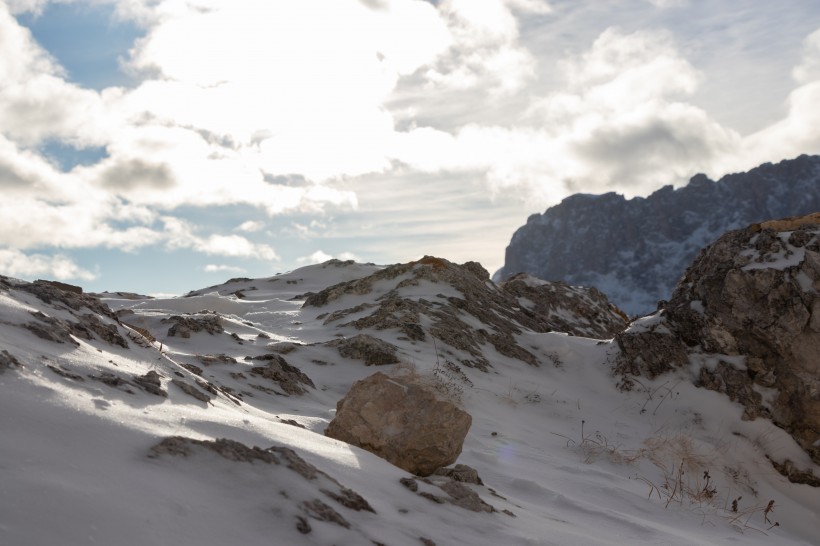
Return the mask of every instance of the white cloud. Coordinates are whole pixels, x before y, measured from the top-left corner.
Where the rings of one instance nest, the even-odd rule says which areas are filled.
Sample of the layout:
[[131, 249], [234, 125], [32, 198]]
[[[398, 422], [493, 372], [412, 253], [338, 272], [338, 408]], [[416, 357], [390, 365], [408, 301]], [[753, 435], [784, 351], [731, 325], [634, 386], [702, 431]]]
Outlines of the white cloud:
[[38, 277], [47, 277], [62, 280], [81, 280], [90, 281], [97, 278], [96, 274], [79, 266], [70, 258], [61, 254], [54, 255], [34, 254], [26, 254], [16, 249], [0, 248], [0, 273], [8, 276], [29, 278]]
[[0, 88], [0, 132], [8, 138], [26, 146], [33, 146], [49, 138], [57, 138], [72, 146], [83, 147], [104, 144], [106, 137], [106, 124], [103, 100], [100, 94], [66, 82], [64, 78], [65, 72], [59, 64], [33, 40], [29, 31], [20, 26], [4, 5], [0, 4], [0, 80], [3, 84]]
[[235, 229], [246, 232], [256, 232], [260, 231], [265, 228], [265, 223], [257, 221], [249, 221], [244, 222]]
[[334, 256], [321, 250], [318, 250], [308, 256], [304, 256], [296, 259], [296, 262], [303, 265], [316, 264], [322, 263], [335, 258], [343, 261], [352, 260], [358, 262], [362, 260], [352, 252], [341, 252]]
[[244, 237], [237, 235], [222, 235], [214, 234], [204, 237], [196, 235], [194, 226], [180, 219], [172, 217], [163, 217], [162, 220], [165, 226], [165, 234], [168, 238], [166, 244], [171, 249], [178, 249], [187, 248], [210, 255], [217, 255], [230, 257], [253, 258], [272, 261], [279, 260], [279, 257], [270, 245], [253, 243]]
[[543, 0], [505, 0], [506, 4], [515, 10], [525, 14], [542, 15], [550, 14], [553, 11], [548, 2]]
[[[518, 23], [505, 0], [444, 0], [439, 9], [446, 19], [452, 38], [452, 47], [438, 61], [425, 72], [425, 77], [437, 91], [461, 91], [478, 88], [496, 97], [516, 93], [535, 76], [535, 59], [529, 51], [518, 43]], [[544, 13], [547, 8], [538, 2], [515, 1], [508, 3], [523, 11]]]
[[236, 266], [232, 266], [223, 264], [208, 264], [204, 267], [204, 271], [208, 273], [218, 273], [225, 272], [238, 273], [242, 273], [246, 271], [245, 269]]
[[679, 7], [686, 6], [689, 2], [689, 0], [646, 0], [651, 4], [659, 8], [665, 9], [666, 8]]
[[163, 78], [147, 82], [126, 99], [127, 109], [134, 114], [148, 113], [161, 123], [194, 128], [231, 142], [245, 163], [252, 163], [268, 173], [299, 173], [316, 182], [388, 169], [381, 143], [393, 130], [392, 117], [381, 106], [400, 75], [410, 73], [431, 60], [448, 45], [448, 35], [434, 8], [427, 3], [399, 0], [389, 3], [386, 9], [370, 9], [359, 1], [311, 0], [289, 3], [238, 0], [231, 2], [206, 1], [195, 7], [173, 0], [165, 0], [159, 9], [165, 14], [136, 47], [131, 65], [135, 69], [161, 74]]
[[792, 72], [794, 78], [799, 82], [805, 84], [816, 80], [820, 80], [820, 28], [807, 37], [804, 42], [804, 54], [801, 62]]
[[706, 112], [682, 101], [697, 88], [700, 75], [678, 52], [668, 34], [653, 32], [624, 33], [610, 28], [598, 37], [588, 52], [563, 62], [564, 88], [534, 101], [528, 113], [528, 120], [515, 126], [466, 125], [452, 134], [427, 128], [418, 128], [396, 137], [396, 155], [399, 160], [415, 168], [427, 171], [450, 170], [483, 172], [493, 192], [515, 189], [531, 203], [550, 203], [576, 191], [592, 192], [617, 190], [631, 196], [657, 189], [658, 181], [683, 182], [696, 170], [716, 165], [722, 156], [736, 154], [740, 149], [740, 136], [711, 119]]

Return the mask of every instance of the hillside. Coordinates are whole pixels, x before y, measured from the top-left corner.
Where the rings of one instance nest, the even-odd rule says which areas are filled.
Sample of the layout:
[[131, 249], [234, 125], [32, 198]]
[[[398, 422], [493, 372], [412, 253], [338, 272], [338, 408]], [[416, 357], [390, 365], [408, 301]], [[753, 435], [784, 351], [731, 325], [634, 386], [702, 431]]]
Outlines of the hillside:
[[[388, 267], [333, 261], [269, 278], [237, 279], [178, 298], [154, 299], [126, 293], [87, 295], [68, 285], [0, 279], [0, 543], [12, 545], [159, 544], [476, 545], [722, 544], [799, 545], [814, 543], [820, 522], [820, 489], [788, 482], [767, 459], [788, 460], [818, 471], [791, 436], [765, 419], [743, 420], [744, 407], [719, 393], [695, 387], [685, 368], [640, 383], [645, 388], [619, 391], [613, 367], [619, 348], [608, 333], [603, 340], [564, 333], [609, 327], [619, 321], [617, 312], [598, 294], [521, 277], [510, 289], [495, 286], [478, 264], [457, 265], [434, 257]], [[460, 486], [480, 508], [474, 511], [442, 485], [444, 478], [418, 479], [367, 451], [324, 436], [324, 432], [351, 385], [377, 371], [413, 378], [469, 412], [473, 420], [457, 462], [477, 470], [481, 483]]]
[[715, 182], [702, 175], [694, 176], [686, 186], [676, 189], [666, 186], [647, 197], [626, 198], [614, 193], [599, 195], [575, 194], [541, 214], [530, 215], [526, 224], [515, 232], [506, 250], [504, 267], [494, 277], [501, 279], [523, 271], [544, 280], [560, 280], [573, 284], [596, 287], [633, 317], [653, 311], [658, 300], [668, 300], [676, 283], [699, 250], [727, 231], [769, 219], [803, 215], [820, 210], [820, 156], [803, 156], [776, 164], [764, 164], [748, 172], [728, 175]]

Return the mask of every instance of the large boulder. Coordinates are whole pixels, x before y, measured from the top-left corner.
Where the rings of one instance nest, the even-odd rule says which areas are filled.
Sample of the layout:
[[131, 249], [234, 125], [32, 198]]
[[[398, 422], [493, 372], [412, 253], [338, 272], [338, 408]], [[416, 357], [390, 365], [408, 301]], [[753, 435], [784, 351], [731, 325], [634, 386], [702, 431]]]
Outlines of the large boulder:
[[[816, 463], [820, 464], [820, 212], [803, 217], [767, 222], [727, 233], [701, 252], [678, 285], [671, 299], [656, 317], [636, 322], [630, 330], [616, 338], [622, 351], [619, 369], [622, 373], [653, 376], [672, 368], [688, 366], [697, 371], [695, 379], [699, 385], [722, 392], [745, 407], [746, 418], [767, 417], [789, 432]], [[659, 359], [647, 355], [667, 355]]]
[[472, 421], [472, 417], [453, 402], [441, 399], [433, 390], [408, 377], [392, 378], [382, 373], [378, 373], [356, 382], [344, 398], [338, 402], [336, 416], [324, 432], [328, 436], [368, 450], [407, 471], [420, 476], [428, 476], [439, 468], [454, 463], [461, 452], [463, 443]]

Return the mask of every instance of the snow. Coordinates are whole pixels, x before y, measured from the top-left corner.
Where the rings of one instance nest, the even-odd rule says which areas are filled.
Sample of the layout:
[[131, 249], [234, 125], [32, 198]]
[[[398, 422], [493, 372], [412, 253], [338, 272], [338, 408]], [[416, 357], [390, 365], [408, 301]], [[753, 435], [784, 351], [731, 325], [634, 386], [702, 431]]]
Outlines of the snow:
[[[777, 235], [781, 242], [778, 252], [773, 253], [769, 252], [762, 254], [755, 249], [746, 250], [742, 254], [750, 259], [752, 262], [744, 266], [742, 270], [771, 269], [784, 270], [791, 267], [798, 266], [805, 258], [805, 248], [801, 247], [796, 247], [788, 242], [792, 232], [788, 231], [778, 233]], [[754, 238], [749, 242], [754, 243]]]
[[[228, 283], [180, 298], [129, 300], [113, 297], [105, 301], [115, 310], [133, 310], [123, 320], [161, 334], [169, 329], [160, 319], [207, 309], [221, 313], [226, 334], [193, 333], [189, 339], [160, 335], [153, 345], [123, 349], [94, 339], [77, 347], [45, 341], [16, 325], [33, 320], [31, 310], [69, 319], [69, 315], [20, 291], [0, 292], [0, 345], [24, 366], [0, 373], [0, 545], [60, 545], [361, 544], [418, 545], [422, 536], [440, 545], [773, 544], [815, 544], [820, 521], [820, 489], [790, 483], [773, 469], [766, 456], [812, 469], [812, 462], [788, 434], [765, 420], [742, 421], [743, 408], [718, 393], [694, 387], [683, 375], [647, 380], [632, 392], [619, 392], [608, 363], [614, 342], [525, 331], [516, 338], [543, 362], [536, 368], [483, 347], [492, 367], [489, 373], [464, 367], [462, 404], [474, 419], [458, 462], [475, 467], [486, 486], [470, 485], [497, 513], [474, 513], [449, 504], [437, 504], [405, 489], [398, 480], [409, 475], [368, 452], [323, 436], [323, 431], [351, 384], [379, 370], [339, 356], [335, 349], [316, 344], [359, 331], [325, 324], [315, 316], [374, 300], [390, 287], [386, 283], [367, 295], [348, 295], [321, 308], [300, 308], [304, 300], [291, 298], [378, 271], [378, 266], [320, 264], [277, 277]], [[167, 435], [207, 440], [226, 437], [254, 447], [284, 446], [369, 501], [376, 513], [335, 506], [351, 528], [308, 518], [312, 531], [304, 535], [296, 529], [299, 502], [322, 497], [317, 485], [283, 466], [230, 461], [206, 450], [188, 456], [148, 458], [149, 449]], [[255, 390], [232, 376], [258, 365], [243, 358], [267, 353], [281, 339], [301, 344], [283, 357], [311, 378], [317, 387], [303, 396], [284, 396]], [[437, 363], [433, 343], [404, 340], [398, 331], [369, 332], [399, 347], [402, 357], [429, 381]], [[134, 394], [87, 378], [104, 371], [130, 377], [152, 370], [162, 374], [167, 399], [132, 388]], [[690, 464], [681, 483], [703, 486], [702, 473], [708, 470], [716, 491], [712, 499], [669, 498], [663, 483], [673, 483], [680, 463]], [[239, 405], [222, 393], [202, 403], [169, 383], [173, 377], [193, 384], [198, 378], [246, 392]], [[453, 287], [426, 281], [402, 290], [416, 298], [457, 294]], [[200, 355], [223, 354], [236, 358], [237, 364], [202, 364]], [[774, 498], [776, 528], [764, 520], [763, 508]], [[660, 324], [662, 313], [640, 320], [633, 328], [649, 328]], [[87, 379], [80, 381], [57, 375], [46, 363]], [[202, 379], [178, 364], [201, 366]], [[419, 482], [422, 489], [444, 497], [442, 490]], [[739, 512], [731, 512], [731, 501], [740, 495]]]

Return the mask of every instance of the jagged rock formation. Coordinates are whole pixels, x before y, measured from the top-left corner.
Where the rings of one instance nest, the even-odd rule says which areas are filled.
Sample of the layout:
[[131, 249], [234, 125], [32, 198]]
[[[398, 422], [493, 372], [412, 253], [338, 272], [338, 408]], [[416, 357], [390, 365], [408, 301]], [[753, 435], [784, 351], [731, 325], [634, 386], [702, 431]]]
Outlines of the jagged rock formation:
[[562, 280], [572, 284], [597, 287], [622, 309], [634, 316], [655, 310], [657, 300], [668, 299], [678, 279], [699, 250], [727, 231], [769, 219], [803, 215], [820, 210], [820, 156], [804, 156], [774, 164], [765, 164], [746, 173], [727, 175], [715, 183], [702, 174], [692, 178], [687, 186], [677, 189], [667, 186], [644, 198], [639, 197], [628, 200], [614, 193], [599, 195], [575, 194], [543, 213], [530, 216], [526, 224], [516, 231], [506, 251], [504, 268], [495, 275], [498, 280], [523, 271], [546, 280]]
[[622, 386], [629, 387], [630, 375], [656, 376], [676, 368], [691, 366], [696, 372], [695, 382], [704, 387], [722, 392], [745, 407], [745, 418], [767, 417], [790, 433], [816, 463], [820, 463], [820, 212], [805, 217], [754, 224], [745, 229], [729, 232], [699, 254], [677, 287], [671, 299], [657, 315], [637, 321], [628, 331], [615, 337], [622, 352], [616, 369], [624, 376]]
[[83, 293], [82, 288], [57, 281], [39, 280], [29, 283], [0, 275], [0, 290], [15, 290], [32, 295], [48, 306], [54, 311], [48, 315], [40, 311], [31, 311], [30, 316], [35, 319], [20, 325], [41, 339], [56, 343], [63, 343], [75, 346], [79, 345], [75, 338], [91, 341], [98, 338], [107, 343], [128, 349], [129, 345], [120, 332], [122, 324], [117, 316], [98, 297]]
[[563, 282], [547, 282], [523, 273], [515, 275], [501, 284], [502, 290], [516, 296], [521, 307], [547, 318], [552, 324], [554, 330], [565, 332], [580, 336], [602, 339], [609, 339], [625, 329], [629, 318], [619, 309], [608, 301], [607, 297], [594, 287], [571, 286]]
[[328, 436], [361, 447], [414, 474], [422, 476], [430, 475], [437, 469], [453, 463], [461, 452], [464, 440], [472, 422], [471, 416], [451, 401], [442, 399], [430, 388], [407, 378], [392, 378], [380, 372], [356, 382], [344, 398], [338, 402], [336, 415], [324, 432]]
[[191, 316], [173, 316], [162, 321], [174, 324], [168, 329], [167, 336], [171, 337], [176, 336], [189, 339], [192, 333], [204, 331], [212, 335], [224, 332], [219, 315], [211, 312], [204, 311]]
[[328, 345], [337, 348], [340, 355], [346, 358], [358, 359], [363, 361], [367, 366], [374, 365], [378, 366], [398, 363], [397, 349], [394, 345], [374, 337], [367, 334], [359, 334], [350, 338], [331, 341]]
[[269, 379], [277, 383], [286, 394], [300, 395], [308, 391], [304, 387], [316, 388], [311, 379], [298, 368], [289, 364], [284, 358], [276, 354], [267, 354], [253, 359], [267, 361], [267, 365], [255, 367], [250, 370], [250, 373], [262, 377]]
[[[536, 367], [544, 359], [522, 346], [516, 338], [525, 330], [536, 332], [560, 331], [576, 335], [610, 338], [628, 325], [625, 316], [598, 292], [557, 283], [546, 283], [524, 278], [515, 279], [498, 287], [489, 281], [489, 273], [473, 261], [460, 266], [436, 257], [426, 257], [419, 261], [391, 266], [366, 277], [334, 285], [314, 294], [307, 295], [304, 307], [324, 307], [334, 303], [339, 309], [318, 315], [325, 325], [352, 326], [357, 329], [398, 330], [407, 341], [429, 341], [428, 333], [463, 365], [487, 371], [491, 365], [482, 347], [489, 344], [502, 355], [513, 357]], [[414, 288], [423, 283], [433, 283], [441, 286], [441, 291], [433, 301], [414, 295]], [[384, 293], [375, 300], [343, 308], [344, 299], [371, 294], [376, 288]], [[385, 347], [379, 362], [395, 362], [392, 349]], [[352, 340], [332, 343], [347, 351]]]

